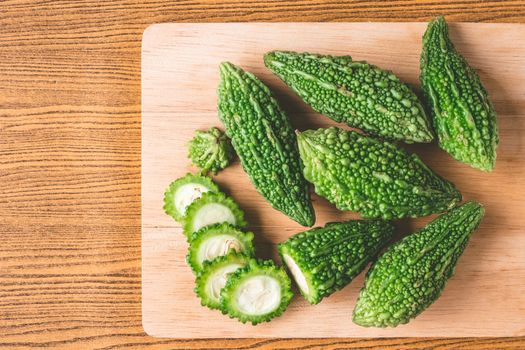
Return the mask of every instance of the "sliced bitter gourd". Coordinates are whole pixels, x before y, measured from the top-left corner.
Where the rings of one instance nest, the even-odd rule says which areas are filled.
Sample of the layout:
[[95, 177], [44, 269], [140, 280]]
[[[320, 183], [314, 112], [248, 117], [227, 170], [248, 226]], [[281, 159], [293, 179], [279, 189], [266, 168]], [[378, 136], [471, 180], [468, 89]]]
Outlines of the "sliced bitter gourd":
[[227, 314], [232, 318], [236, 318], [243, 323], [250, 322], [254, 325], [262, 322], [266, 322], [282, 314], [289, 304], [293, 296], [290, 279], [282, 267], [278, 267], [271, 261], [258, 261], [253, 259], [244, 267], [239, 269], [230, 275], [225, 286], [221, 292], [221, 310], [223, 314]]
[[254, 247], [252, 242], [254, 237], [253, 232], [244, 232], [227, 223], [221, 223], [204, 227], [191, 236], [189, 251], [187, 257], [187, 262], [195, 272], [199, 272], [202, 268], [204, 261], [212, 261], [217, 257], [225, 255], [231, 251], [243, 253], [249, 256], [254, 256]]
[[189, 238], [191, 234], [208, 225], [225, 222], [237, 227], [243, 227], [247, 224], [244, 218], [244, 213], [233, 200], [222, 193], [212, 193], [208, 192], [203, 194], [200, 198], [196, 200], [187, 208], [183, 226], [184, 233]]
[[231, 252], [226, 255], [218, 257], [211, 261], [205, 261], [202, 269], [198, 274], [196, 281], [195, 292], [200, 299], [203, 306], [207, 306], [211, 309], [220, 309], [220, 294], [226, 283], [229, 276], [238, 269], [245, 266], [252, 259], [247, 255], [234, 252]]
[[350, 283], [391, 239], [395, 229], [390, 223], [380, 220], [349, 220], [351, 221], [329, 223], [324, 227], [315, 228], [295, 235], [279, 245], [279, 253], [295, 280], [303, 296], [312, 304], [317, 304], [324, 298], [341, 289]]
[[381, 256], [368, 272], [365, 281], [365, 285], [361, 291], [353, 313], [353, 322], [359, 325], [367, 327], [395, 327], [400, 324], [405, 324], [422, 312], [438, 298], [443, 290], [448, 280], [454, 273], [455, 267], [467, 244], [472, 233], [480, 223], [484, 213], [484, 209], [479, 203], [469, 202], [461, 206], [455, 208], [435, 219], [424, 228], [393, 245]]
[[194, 201], [202, 196], [203, 193], [210, 192], [219, 192], [217, 185], [208, 177], [189, 173], [184, 176], [172, 182], [169, 186], [164, 195], [164, 211], [178, 222], [182, 222], [186, 212], [187, 207]]

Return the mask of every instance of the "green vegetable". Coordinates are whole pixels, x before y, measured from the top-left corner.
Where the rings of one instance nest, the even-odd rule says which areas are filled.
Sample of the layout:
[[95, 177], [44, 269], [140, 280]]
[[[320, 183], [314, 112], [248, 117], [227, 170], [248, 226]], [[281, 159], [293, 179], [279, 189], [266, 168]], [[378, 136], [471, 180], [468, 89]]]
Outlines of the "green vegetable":
[[254, 256], [254, 247], [252, 242], [254, 237], [253, 232], [244, 232], [227, 223], [222, 223], [207, 226], [192, 234], [187, 259], [188, 263], [194, 272], [198, 272], [202, 270], [204, 261], [212, 261], [216, 258], [227, 254], [232, 251], [243, 253], [249, 256]]
[[297, 148], [296, 138], [288, 119], [267, 87], [252, 74], [244, 71], [230, 63], [221, 63], [220, 68], [220, 75], [221, 79], [218, 91], [218, 102], [219, 116], [226, 128], [227, 135], [232, 139], [232, 143], [240, 159], [242, 166], [256, 188], [273, 207], [304, 226], [312, 226], [315, 221], [315, 215], [311, 203], [307, 184], [302, 174], [302, 167]]
[[469, 202], [439, 217], [419, 231], [407, 237], [390, 247], [371, 268], [367, 275], [364, 287], [361, 291], [353, 315], [353, 321], [360, 326], [388, 327], [394, 327], [400, 324], [404, 324], [422, 312], [438, 298], [443, 290], [448, 279], [453, 275], [456, 264], [467, 244], [472, 233], [478, 225], [484, 214], [484, 209], [479, 203]]
[[390, 139], [403, 140], [409, 143], [416, 142], [430, 142], [433, 138], [429, 121], [421, 104], [417, 97], [408, 86], [399, 80], [392, 72], [383, 70], [365, 62], [353, 61], [350, 56], [328, 56], [305, 53], [274, 51], [266, 54], [264, 58], [265, 65], [284, 81], [289, 86], [308, 104], [315, 110], [338, 122], [344, 122], [350, 126], [362, 129], [368, 133]]
[[386, 219], [423, 216], [449, 209], [461, 200], [461, 195], [455, 188], [453, 184], [441, 178], [430, 170], [415, 154], [410, 154], [390, 143], [361, 135], [355, 132], [332, 127], [327, 129], [309, 130], [298, 135], [299, 150], [303, 161], [305, 178], [314, 184], [316, 193], [327, 199], [341, 210], [350, 210], [359, 212], [366, 218], [380, 217]]
[[293, 296], [290, 280], [282, 267], [278, 267], [271, 261], [259, 261], [252, 259], [246, 266], [237, 270], [230, 275], [225, 286], [221, 292], [221, 310], [223, 314], [227, 314], [232, 318], [237, 318], [243, 323], [250, 322], [254, 325], [262, 322], [266, 322], [282, 314], [289, 304]]
[[164, 211], [178, 222], [182, 222], [188, 206], [195, 200], [201, 197], [204, 192], [219, 192], [217, 185], [208, 177], [188, 173], [184, 176], [172, 182], [169, 186], [164, 195]]
[[430, 23], [423, 39], [423, 49], [421, 57], [421, 82], [425, 93], [432, 108], [434, 127], [438, 136], [440, 147], [456, 159], [484, 171], [491, 171], [495, 166], [498, 135], [495, 111], [477, 73], [456, 50], [448, 35], [448, 27], [443, 17], [438, 17]]
[[317, 304], [324, 298], [341, 289], [350, 283], [388, 242], [392, 237], [395, 229], [389, 222], [378, 220], [352, 220], [345, 222], [328, 223], [324, 228], [316, 228], [296, 234], [278, 246], [281, 257], [294, 278], [303, 296], [312, 304]]
[[211, 309], [220, 309], [220, 292], [223, 289], [230, 274], [234, 272], [238, 269], [248, 264], [251, 258], [247, 255], [231, 252], [229, 254], [215, 258], [213, 261], [205, 261], [202, 270], [197, 274], [195, 292], [200, 299], [203, 306], [207, 306]]
[[217, 128], [214, 127], [206, 131], [196, 131], [194, 138], [189, 143], [189, 152], [188, 156], [192, 163], [199, 168], [204, 173], [211, 170], [214, 174], [228, 166], [234, 154], [229, 138]]
[[247, 224], [244, 218], [244, 213], [239, 207], [231, 198], [227, 197], [222, 193], [214, 193], [208, 192], [203, 194], [200, 198], [191, 203], [186, 210], [186, 214], [183, 225], [183, 231], [188, 238], [195, 232], [208, 225], [225, 222], [238, 227], [243, 227]]

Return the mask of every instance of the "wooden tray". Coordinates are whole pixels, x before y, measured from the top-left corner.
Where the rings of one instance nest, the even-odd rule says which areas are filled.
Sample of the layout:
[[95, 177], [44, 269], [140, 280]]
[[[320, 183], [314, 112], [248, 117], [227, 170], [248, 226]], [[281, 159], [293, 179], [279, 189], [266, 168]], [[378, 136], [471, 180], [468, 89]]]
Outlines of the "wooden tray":
[[[363, 273], [349, 286], [316, 306], [310, 306], [298, 295], [283, 316], [269, 323], [256, 326], [245, 325], [202, 307], [193, 292], [194, 276], [185, 262], [187, 246], [180, 227], [162, 211], [163, 191], [172, 180], [190, 171], [186, 144], [196, 130], [221, 125], [216, 112], [216, 92], [219, 62], [228, 60], [254, 73], [270, 86], [298, 129], [315, 128], [335, 124], [327, 118], [314, 113], [263, 66], [262, 53], [274, 49], [281, 49], [336, 54], [350, 54], [357, 60], [365, 60], [391, 70], [407, 82], [418, 86], [421, 38], [427, 23], [241, 23], [235, 24], [162, 24], [149, 27], [144, 33], [142, 56], [142, 302], [144, 330], [152, 336], [186, 338], [256, 337], [389, 337], [412, 336], [510, 336], [525, 335], [525, 132], [525, 26], [510, 24], [451, 24], [451, 34], [458, 48], [478, 70], [496, 106], [501, 139], [495, 172], [486, 174], [455, 161], [434, 144], [410, 146], [434, 170], [456, 184], [466, 199], [476, 199], [486, 206], [486, 216], [460, 261], [456, 273], [437, 302], [410, 324], [392, 329], [361, 328], [351, 323], [351, 315], [358, 292], [363, 283]], [[220, 187], [234, 198], [246, 212], [250, 227], [255, 232], [259, 257], [272, 257], [275, 252], [275, 244], [304, 229], [270, 207], [254, 189], [237, 162], [214, 178]], [[358, 217], [354, 214], [340, 212], [314, 194], [313, 199], [317, 215], [317, 224]], [[431, 218], [398, 221], [400, 233], [410, 232], [426, 224]]]

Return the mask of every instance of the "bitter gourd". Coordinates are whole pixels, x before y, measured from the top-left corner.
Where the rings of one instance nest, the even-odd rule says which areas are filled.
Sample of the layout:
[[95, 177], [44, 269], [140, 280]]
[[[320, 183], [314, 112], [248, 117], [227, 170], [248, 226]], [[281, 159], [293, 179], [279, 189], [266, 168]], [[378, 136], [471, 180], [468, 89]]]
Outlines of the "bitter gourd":
[[423, 89], [431, 106], [434, 126], [438, 137], [440, 147], [456, 159], [484, 171], [491, 171], [495, 166], [498, 135], [495, 111], [477, 73], [457, 51], [449, 37], [447, 25], [443, 17], [438, 17], [430, 23], [424, 35], [421, 59], [421, 81]]
[[211, 309], [219, 309], [220, 305], [220, 292], [225, 285], [230, 274], [234, 272], [238, 269], [244, 266], [252, 259], [247, 255], [231, 252], [229, 254], [218, 257], [211, 261], [205, 261], [201, 270], [197, 276], [196, 281], [195, 292], [200, 299], [203, 306], [207, 306]]
[[187, 207], [195, 200], [201, 197], [204, 192], [219, 192], [217, 185], [208, 177], [189, 173], [184, 176], [172, 182], [169, 186], [164, 195], [164, 211], [178, 222], [182, 222], [186, 212]]
[[234, 154], [234, 152], [229, 139], [224, 133], [217, 128], [213, 127], [206, 131], [196, 131], [194, 138], [189, 143], [189, 150], [188, 157], [194, 165], [201, 169], [202, 173], [210, 171], [214, 174], [228, 166]]
[[190, 240], [190, 244], [186, 260], [194, 272], [199, 272], [202, 268], [204, 261], [212, 261], [217, 257], [225, 255], [231, 251], [243, 253], [249, 256], [254, 256], [254, 247], [252, 242], [254, 237], [253, 232], [244, 232], [227, 223], [221, 223], [204, 227], [198, 231], [193, 233]]
[[343, 122], [353, 127], [359, 128], [370, 134], [396, 140], [403, 140], [408, 143], [417, 142], [430, 142], [433, 138], [429, 121], [424, 109], [417, 97], [408, 86], [399, 80], [392, 72], [383, 70], [365, 62], [353, 61], [350, 56], [331, 56], [281, 51], [275, 51], [265, 54], [264, 59], [265, 65], [284, 81], [289, 86], [308, 104], [315, 110], [338, 122]]
[[226, 128], [226, 132], [229, 137], [245, 171], [260, 194], [275, 208], [304, 226], [311, 226], [315, 221], [315, 215], [311, 203], [307, 184], [302, 174], [302, 165], [298, 154], [296, 138], [288, 119], [267, 87], [251, 73], [246, 72], [230, 63], [221, 63], [220, 68], [220, 84], [218, 90], [218, 102], [219, 116]]
[[220, 306], [222, 313], [230, 316], [230, 318], [236, 318], [243, 323], [250, 322], [254, 325], [262, 322], [266, 322], [282, 314], [289, 304], [293, 296], [290, 279], [282, 267], [277, 267], [271, 260], [263, 261], [252, 259], [246, 266], [239, 269], [230, 275], [225, 286], [221, 292]]
[[388, 249], [371, 268], [367, 275], [364, 287], [361, 291], [353, 315], [353, 321], [357, 324], [363, 326], [386, 327], [394, 327], [400, 324], [404, 324], [422, 312], [438, 298], [442, 292], [448, 279], [453, 275], [456, 264], [467, 244], [471, 235], [482, 219], [485, 209], [477, 202], [469, 202], [442, 215], [419, 231], [408, 236]]
[[394, 233], [394, 226], [386, 221], [378, 220], [352, 220], [344, 222], [333, 222], [320, 227], [296, 234], [284, 242], [279, 244], [279, 253], [283, 261], [294, 278], [301, 293], [310, 304], [317, 304], [324, 298], [341, 289], [350, 283], [391, 239]]
[[348, 285], [366, 266], [389, 241], [393, 236], [394, 228], [390, 223], [380, 220], [352, 220], [350, 221], [329, 223], [321, 228], [316, 228], [294, 235], [278, 246], [281, 258], [294, 278], [303, 296], [312, 304], [317, 304], [324, 298]]
[[208, 225], [225, 222], [238, 227], [243, 227], [247, 224], [244, 218], [244, 213], [233, 200], [222, 193], [218, 193], [206, 192], [199, 198], [191, 203], [187, 209], [183, 224], [183, 230], [186, 236], [190, 238], [191, 234]]
[[298, 134], [299, 151], [303, 161], [305, 178], [314, 184], [316, 193], [328, 200], [341, 210], [351, 210], [361, 213], [364, 218], [380, 218], [387, 219], [407, 217], [418, 217], [447, 210], [461, 200], [461, 195], [455, 188], [453, 184], [439, 177], [424, 164], [417, 155], [409, 153], [388, 142], [332, 127], [327, 129], [309, 130]]

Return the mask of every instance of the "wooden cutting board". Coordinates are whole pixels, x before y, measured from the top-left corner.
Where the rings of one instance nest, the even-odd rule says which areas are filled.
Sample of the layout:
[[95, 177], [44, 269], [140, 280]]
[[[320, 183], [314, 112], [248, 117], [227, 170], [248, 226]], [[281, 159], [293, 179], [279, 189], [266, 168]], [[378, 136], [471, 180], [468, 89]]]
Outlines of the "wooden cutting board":
[[[149, 27], [144, 33], [142, 52], [142, 316], [145, 331], [152, 336], [184, 338], [259, 337], [299, 337], [510, 336], [525, 335], [525, 26], [509, 24], [451, 24], [451, 35], [458, 48], [478, 71], [497, 109], [500, 140], [496, 170], [488, 175], [453, 160], [435, 144], [409, 146], [436, 172], [455, 183], [466, 199], [473, 199], [485, 204], [486, 214], [440, 299], [410, 324], [391, 329], [362, 328], [351, 323], [351, 315], [363, 278], [363, 273], [347, 287], [316, 306], [311, 306], [297, 295], [283, 316], [269, 323], [256, 326], [245, 325], [202, 307], [193, 292], [194, 276], [185, 262], [187, 245], [179, 225], [162, 211], [163, 192], [171, 181], [194, 169], [189, 166], [186, 145], [196, 130], [221, 125], [216, 113], [216, 89], [218, 81], [218, 66], [221, 61], [230, 61], [257, 75], [273, 90], [297, 129], [317, 128], [336, 124], [325, 117], [313, 112], [263, 66], [262, 54], [273, 49], [305, 51], [332, 54], [350, 54], [357, 60], [365, 60], [391, 70], [418, 89], [419, 59], [422, 35], [427, 23], [241, 23], [237, 24], [162, 24]], [[258, 255], [266, 259], [275, 255], [275, 244], [304, 228], [272, 209], [254, 189], [238, 163], [237, 161], [213, 179], [245, 209], [251, 230], [255, 232]], [[359, 217], [352, 213], [339, 211], [318, 196], [313, 195], [318, 224]], [[400, 236], [421, 227], [432, 218], [417, 219], [397, 221]]]

